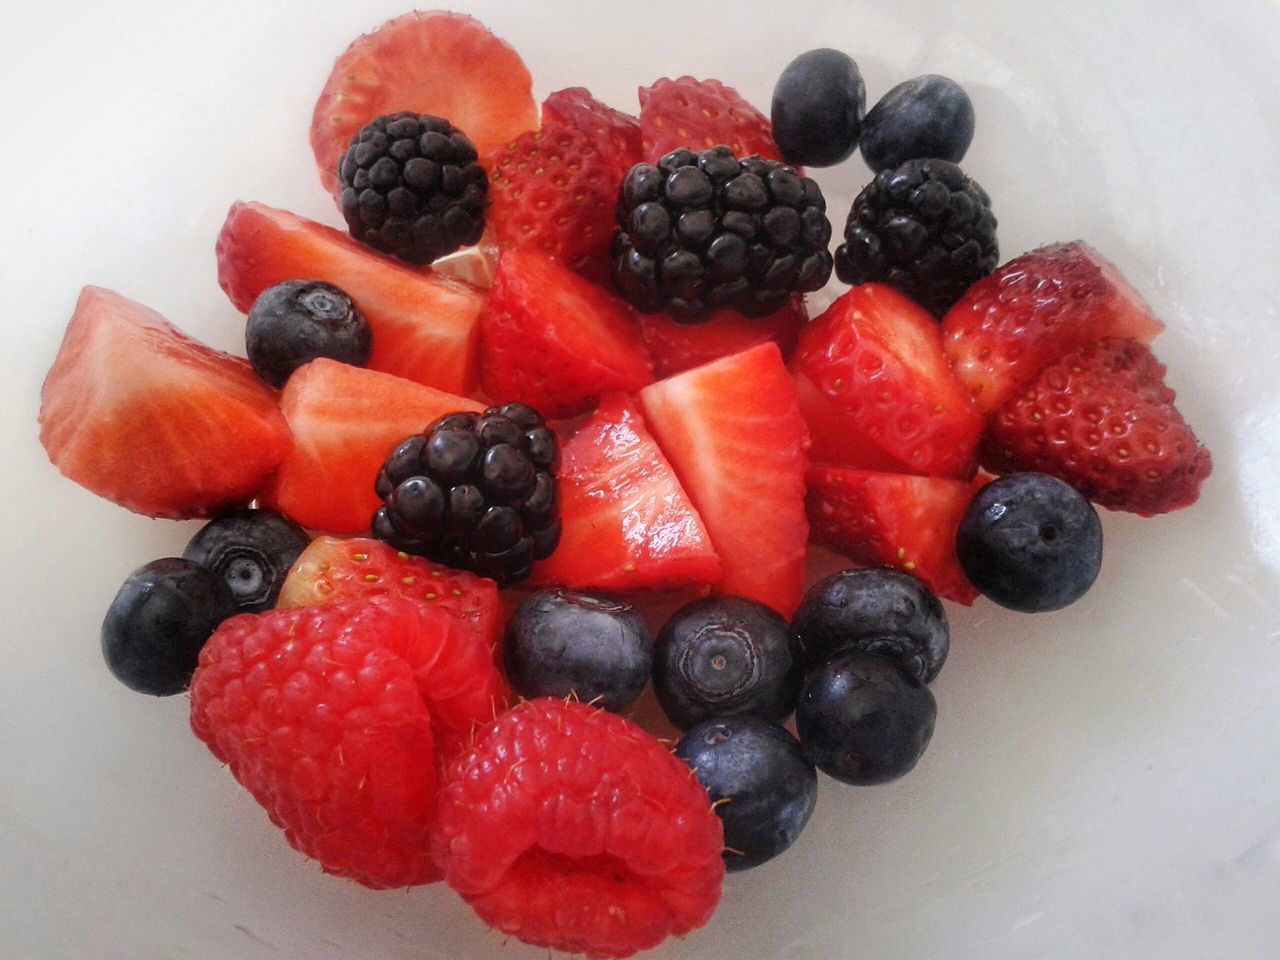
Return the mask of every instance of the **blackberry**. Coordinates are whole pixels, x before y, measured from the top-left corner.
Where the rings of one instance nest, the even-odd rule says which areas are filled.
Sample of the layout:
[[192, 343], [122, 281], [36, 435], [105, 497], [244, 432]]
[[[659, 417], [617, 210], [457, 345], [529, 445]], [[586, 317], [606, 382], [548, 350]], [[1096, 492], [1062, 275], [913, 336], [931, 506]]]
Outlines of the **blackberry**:
[[876, 281], [894, 287], [940, 318], [975, 281], [991, 273], [998, 262], [996, 223], [987, 193], [955, 164], [941, 159], [915, 159], [879, 173], [854, 201], [845, 228], [845, 242], [836, 250], [835, 269], [840, 281], [852, 285]]
[[488, 177], [478, 161], [476, 148], [464, 134], [443, 118], [406, 112], [376, 117], [357, 133], [339, 163], [340, 205], [352, 236], [371, 247], [413, 264], [424, 264], [479, 241], [484, 228], [484, 212], [488, 188]]
[[372, 521], [372, 535], [406, 551], [510, 585], [527, 577], [534, 561], [550, 556], [559, 542], [561, 531], [559, 491], [556, 476], [561, 456], [557, 438], [537, 412], [523, 404], [511, 403], [483, 411], [454, 413], [438, 418], [421, 434], [407, 438], [391, 451], [377, 476], [374, 490], [383, 502]]
[[792, 292], [816, 291], [827, 282], [833, 265], [828, 245], [832, 231], [819, 185], [790, 166], [754, 156], [740, 160], [724, 145], [697, 153], [679, 148], [653, 164], [634, 165], [623, 181], [615, 216], [619, 227], [612, 249], [614, 279], [623, 296], [643, 313], [666, 312], [680, 322], [704, 321], [715, 309], [730, 308], [748, 316], [762, 316], [782, 308]]

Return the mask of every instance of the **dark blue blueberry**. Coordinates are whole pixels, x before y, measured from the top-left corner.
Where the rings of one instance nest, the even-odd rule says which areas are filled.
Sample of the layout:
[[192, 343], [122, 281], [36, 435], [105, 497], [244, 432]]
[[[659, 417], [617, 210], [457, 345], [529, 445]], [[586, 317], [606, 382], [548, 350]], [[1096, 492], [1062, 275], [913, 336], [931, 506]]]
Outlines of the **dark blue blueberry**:
[[943, 76], [926, 75], [901, 83], [888, 92], [867, 114], [862, 125], [860, 146], [864, 160], [873, 171], [896, 167], [909, 160], [925, 158], [939, 158], [958, 163], [964, 156], [973, 138], [975, 127], [974, 109], [970, 98], [957, 83]]
[[129, 575], [112, 602], [101, 628], [101, 646], [109, 669], [123, 684], [138, 692], [158, 696], [174, 695], [186, 690], [205, 642], [221, 622], [240, 611], [224, 578], [189, 559], [167, 558], [153, 561]]
[[799, 55], [784, 70], [774, 88], [771, 113], [774, 138], [787, 163], [819, 167], [832, 166], [849, 158], [857, 147], [865, 103], [865, 86], [857, 64], [847, 54], [823, 47]]
[[781, 726], [758, 718], [746, 716], [705, 721], [690, 729], [677, 744], [675, 754], [692, 767], [700, 784], [707, 790], [723, 823], [726, 867], [732, 871], [749, 869], [768, 861], [791, 846], [807, 824], [816, 803], [817, 779], [815, 767], [804, 755], [797, 740]]
[[507, 624], [504, 642], [504, 657], [507, 674], [515, 690], [526, 698], [575, 696], [583, 702], [597, 701], [607, 710], [618, 712], [630, 705], [641, 693], [651, 672], [653, 643], [644, 620], [632, 606], [604, 596], [557, 588], [536, 592], [520, 604]]
[[288, 571], [311, 540], [305, 530], [288, 518], [272, 510], [244, 509], [216, 518], [204, 526], [185, 547], [183, 557], [210, 570], [225, 580], [238, 606], [245, 611], [262, 612], [274, 606]]
[[316, 280], [289, 280], [270, 287], [257, 298], [249, 314], [246, 327], [246, 350], [253, 369], [262, 380], [275, 387], [282, 387], [294, 370], [312, 360], [323, 357], [358, 366], [367, 364], [372, 348], [372, 335], [369, 325], [349, 296], [333, 285]]
[[832, 574], [809, 589], [793, 617], [793, 627], [807, 666], [817, 666], [844, 646], [898, 658], [906, 669], [924, 683], [930, 683], [941, 669], [949, 649], [949, 628], [943, 608], [937, 597], [917, 579], [900, 571], [884, 569], [849, 569]]
[[936, 718], [936, 704], [929, 689], [901, 666], [897, 660], [856, 650], [843, 650], [806, 678], [796, 710], [797, 729], [805, 755], [831, 777], [849, 784], [875, 784], [892, 780], [912, 770], [930, 742]]
[[1096, 510], [1079, 492], [1061, 480], [1039, 473], [1010, 474], [984, 486], [973, 498], [957, 530], [956, 549], [962, 570], [977, 589], [998, 604], [1020, 612], [1042, 612], [1060, 609], [1080, 598], [1090, 588], [1100, 571], [1102, 556], [1102, 529]]
[[675, 612], [658, 634], [654, 660], [654, 682], [656, 697], [672, 723], [683, 730], [705, 720], [749, 714], [780, 722], [793, 711], [801, 679], [799, 652], [787, 623], [771, 608], [752, 600], [729, 595], [697, 599]]

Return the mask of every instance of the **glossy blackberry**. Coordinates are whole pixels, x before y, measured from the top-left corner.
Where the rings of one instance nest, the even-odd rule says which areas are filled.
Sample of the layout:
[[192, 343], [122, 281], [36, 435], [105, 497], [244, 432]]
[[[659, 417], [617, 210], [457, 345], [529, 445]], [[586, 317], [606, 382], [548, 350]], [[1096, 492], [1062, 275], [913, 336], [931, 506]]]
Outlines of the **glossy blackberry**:
[[825, 201], [817, 184], [788, 165], [754, 156], [739, 160], [727, 147], [719, 146], [696, 153], [684, 148], [667, 154], [656, 164], [637, 164], [623, 181], [616, 216], [619, 229], [612, 250], [614, 279], [623, 296], [643, 313], [666, 312], [683, 323], [705, 320], [715, 309], [730, 308], [751, 317], [778, 311], [793, 293], [819, 290], [829, 278], [833, 260], [827, 249], [831, 234]]
[[259, 378], [273, 387], [282, 388], [295, 369], [315, 359], [322, 357], [357, 366], [365, 366], [372, 351], [371, 328], [350, 297], [337, 287], [323, 281], [299, 279], [281, 282], [265, 289], [252, 306], [246, 322], [246, 350], [248, 359]]
[[425, 264], [478, 241], [483, 231], [488, 181], [471, 140], [445, 119], [404, 112], [377, 117], [360, 130], [339, 162], [340, 204], [352, 236], [373, 248], [413, 264]]
[[876, 281], [896, 288], [940, 318], [975, 281], [992, 272], [998, 262], [997, 225], [987, 193], [955, 164], [941, 159], [916, 159], [880, 172], [855, 200], [846, 223], [844, 240], [835, 253], [835, 271], [842, 282], [852, 285]]
[[375, 481], [375, 491], [384, 504], [374, 513], [372, 534], [405, 551], [508, 584], [527, 578], [534, 561], [550, 556], [560, 540], [561, 526], [557, 475], [560, 459], [558, 439], [535, 410], [512, 402], [480, 413], [466, 412], [450, 414], [436, 420], [424, 432], [402, 441], [388, 456]]

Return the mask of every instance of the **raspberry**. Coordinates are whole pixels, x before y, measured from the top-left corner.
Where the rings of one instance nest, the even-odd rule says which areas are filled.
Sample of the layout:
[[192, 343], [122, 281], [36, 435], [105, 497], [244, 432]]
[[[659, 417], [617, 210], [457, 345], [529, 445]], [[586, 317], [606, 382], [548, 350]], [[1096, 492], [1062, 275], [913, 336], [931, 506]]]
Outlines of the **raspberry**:
[[722, 826], [704, 789], [666, 748], [630, 721], [584, 704], [543, 698], [520, 704], [497, 719], [447, 768], [431, 843], [447, 880], [490, 925], [531, 944], [598, 957], [625, 957], [706, 924], [719, 899], [724, 870]]
[[400, 598], [378, 598], [234, 617], [223, 624], [205, 644], [191, 687], [193, 731], [267, 811], [294, 848], [319, 861], [325, 871], [378, 889], [440, 880], [426, 842], [437, 786], [436, 760], [469, 733], [474, 724], [491, 718], [504, 689], [484, 644], [459, 645], [459, 635], [426, 603]]

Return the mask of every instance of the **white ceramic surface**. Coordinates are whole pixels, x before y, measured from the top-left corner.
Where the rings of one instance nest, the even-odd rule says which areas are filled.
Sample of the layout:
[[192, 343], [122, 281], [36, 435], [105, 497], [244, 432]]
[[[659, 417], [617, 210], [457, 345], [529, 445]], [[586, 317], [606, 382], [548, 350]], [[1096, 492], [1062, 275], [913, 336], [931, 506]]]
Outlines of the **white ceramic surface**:
[[[637, 84], [686, 72], [723, 79], [766, 108], [775, 75], [796, 52], [824, 44], [848, 49], [861, 63], [872, 101], [897, 81], [924, 72], [945, 72], [967, 85], [977, 105], [978, 135], [965, 165], [993, 194], [1006, 256], [1046, 241], [1084, 237], [1116, 261], [1170, 324], [1156, 345], [1185, 413], [1214, 451], [1216, 470], [1197, 508], [1151, 522], [1108, 513], [1104, 575], [1085, 600], [1060, 613], [1029, 619], [980, 601], [971, 611], [953, 607], [953, 656], [938, 682], [938, 733], [917, 772], [892, 786], [854, 790], [823, 780], [816, 817], [794, 850], [765, 868], [732, 877], [711, 926], [654, 954], [669, 959], [1267, 960], [1280, 952], [1280, 322], [1280, 7], [1262, 0], [1079, 0], [628, 3], [456, 3], [478, 14], [526, 56], [538, 96], [577, 83], [632, 111]], [[146, 560], [179, 551], [197, 525], [146, 520], [98, 500], [58, 476], [35, 441], [38, 389], [81, 284], [104, 284], [156, 307], [190, 332], [226, 350], [239, 347], [243, 323], [216, 287], [212, 242], [231, 201], [256, 198], [334, 223], [337, 214], [318, 184], [306, 139], [312, 104], [333, 59], [356, 34], [403, 10], [396, 2], [26, 3], [7, 11], [0, 71], [4, 218], [0, 523], [0, 956], [11, 960], [532, 959], [546, 954], [491, 935], [445, 887], [376, 894], [326, 877], [287, 847], [259, 809], [186, 729], [187, 700], [135, 696], [109, 678], [98, 653], [98, 623], [122, 577]], [[867, 172], [858, 160], [819, 174], [838, 225]]]

